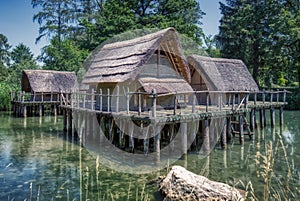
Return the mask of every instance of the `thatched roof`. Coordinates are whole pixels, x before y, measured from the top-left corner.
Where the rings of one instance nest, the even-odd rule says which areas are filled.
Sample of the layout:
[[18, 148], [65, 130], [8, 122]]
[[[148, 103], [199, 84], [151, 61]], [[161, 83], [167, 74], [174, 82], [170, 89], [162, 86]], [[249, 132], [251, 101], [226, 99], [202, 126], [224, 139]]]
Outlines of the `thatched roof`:
[[[147, 63], [153, 54], [159, 49], [164, 52], [169, 59], [175, 69], [183, 79], [175, 80], [180, 84], [185, 80], [189, 81], [190, 77], [189, 70], [184, 56], [182, 52], [178, 37], [174, 28], [168, 28], [163, 30], [137, 38], [130, 40], [108, 44], [104, 45], [95, 55], [87, 72], [82, 82], [84, 84], [94, 85], [104, 83], [118, 83], [137, 79], [142, 69], [143, 65]], [[139, 81], [146, 89], [160, 87], [159, 91], [167, 91], [164, 89], [172, 89], [166, 84], [157, 85], [158, 81], [154, 79], [150, 80], [140, 79]], [[165, 83], [167, 79], [163, 81], [160, 79], [160, 83]], [[187, 83], [183, 86], [189, 85]]]
[[201, 75], [207, 86], [209, 90], [231, 91], [235, 90], [236, 91], [257, 91], [259, 90], [257, 85], [247, 68], [245, 64], [240, 60], [233, 59], [215, 58], [205, 57], [196, 55], [192, 55], [187, 58], [192, 74], [196, 70]]
[[78, 85], [77, 78], [74, 72], [51, 71], [49, 70], [24, 70], [22, 73], [22, 91], [29, 92], [33, 91], [38, 93], [45, 92], [43, 93], [50, 92], [59, 93], [61, 89], [64, 92], [71, 92], [72, 90], [76, 90], [78, 89]]

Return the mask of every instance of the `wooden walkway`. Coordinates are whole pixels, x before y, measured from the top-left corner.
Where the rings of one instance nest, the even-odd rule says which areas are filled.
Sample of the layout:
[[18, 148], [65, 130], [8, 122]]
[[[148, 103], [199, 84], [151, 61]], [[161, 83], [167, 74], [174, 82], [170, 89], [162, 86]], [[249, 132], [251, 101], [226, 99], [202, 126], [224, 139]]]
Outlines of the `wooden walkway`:
[[[130, 152], [141, 151], [146, 154], [150, 151], [160, 153], [161, 146], [165, 143], [169, 143], [173, 140], [176, 133], [180, 132], [182, 136], [181, 144], [180, 148], [183, 154], [187, 154], [189, 147], [188, 139], [193, 135], [196, 142], [191, 143], [197, 145], [202, 144], [205, 150], [209, 151], [211, 148], [209, 142], [213, 140], [212, 136], [220, 141], [221, 145], [225, 148], [227, 143], [234, 137], [238, 137], [241, 144], [244, 144], [244, 135], [252, 139], [254, 130], [257, 125], [256, 113], [259, 112], [259, 120], [262, 128], [266, 126], [266, 110], [270, 110], [271, 122], [271, 126], [275, 126], [275, 109], [279, 109], [280, 119], [280, 125], [283, 121], [283, 108], [286, 104], [286, 97], [287, 91], [263, 91], [255, 93], [246, 91], [242, 92], [236, 92], [202, 91], [171, 94], [175, 96], [170, 107], [165, 109], [157, 106], [157, 98], [165, 95], [159, 95], [154, 92], [148, 94], [139, 92], [123, 94], [124, 95], [116, 94], [74, 93], [68, 98], [64, 98], [64, 103], [60, 106], [63, 112], [64, 120], [64, 130], [71, 134], [79, 137], [83, 145], [89, 142], [102, 141], [104, 137], [110, 141], [114, 145]], [[141, 96], [147, 94], [151, 99], [151, 107], [147, 109], [143, 107]], [[146, 133], [141, 133], [142, 138], [134, 134], [140, 132], [131, 126], [132, 122], [140, 128], [148, 128]], [[214, 120], [220, 120], [224, 120], [220, 125], [220, 134], [213, 134], [218, 130], [211, 125]], [[205, 94], [207, 102], [197, 103], [196, 98], [198, 94]], [[130, 107], [130, 100], [135, 94], [137, 98], [137, 107]], [[215, 101], [212, 101], [211, 97], [215, 97]]]

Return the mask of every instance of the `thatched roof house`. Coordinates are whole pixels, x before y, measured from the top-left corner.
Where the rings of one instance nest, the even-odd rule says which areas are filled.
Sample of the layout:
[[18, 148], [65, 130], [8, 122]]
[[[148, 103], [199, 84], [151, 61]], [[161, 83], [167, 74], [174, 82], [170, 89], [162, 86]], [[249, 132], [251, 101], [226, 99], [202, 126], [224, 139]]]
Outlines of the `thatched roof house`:
[[135, 91], [140, 90], [144, 92], [151, 92], [154, 88], [158, 94], [173, 92], [191, 91], [192, 89], [189, 84], [190, 78], [190, 72], [181, 48], [176, 30], [172, 28], [168, 28], [163, 30], [130, 40], [108, 44], [104, 45], [95, 55], [83, 80], [82, 83], [88, 85], [92, 88], [97, 89], [101, 88], [104, 92], [107, 88], [113, 91], [116, 86], [122, 84], [131, 87], [131, 91]]
[[[155, 33], [134, 39], [105, 45], [95, 56], [82, 82], [86, 84], [95, 86], [99, 84], [110, 83], [117, 83], [136, 80], [142, 85], [145, 91], [148, 91], [156, 87], [158, 92], [167, 92], [174, 91], [175, 85], [177, 85], [179, 90], [186, 87], [189, 88], [188, 84], [185, 80], [189, 81], [190, 77], [189, 70], [182, 52], [176, 32], [173, 28], [168, 28]], [[143, 76], [143, 78], [139, 76], [150, 69], [142, 69], [147, 64], [156, 64], [160, 62], [160, 65], [171, 65], [175, 72], [179, 74], [176, 78], [171, 76], [167, 81], [168, 76], [163, 77], [163, 75], [158, 78], [156, 75], [147, 77]], [[163, 58], [157, 59], [158, 55]], [[173, 86], [169, 85], [173, 82]]]
[[23, 70], [22, 74], [22, 78], [21, 85], [22, 91], [34, 93], [60, 93], [60, 91], [65, 92], [63, 93], [68, 93], [78, 89], [78, 84], [76, 75], [72, 72], [53, 71], [47, 70]]
[[192, 87], [196, 90], [224, 91], [257, 91], [259, 90], [257, 85], [246, 66], [241, 60], [231, 59], [217, 58], [213, 58], [195, 55], [192, 55], [187, 58], [189, 65], [191, 73], [191, 83]]

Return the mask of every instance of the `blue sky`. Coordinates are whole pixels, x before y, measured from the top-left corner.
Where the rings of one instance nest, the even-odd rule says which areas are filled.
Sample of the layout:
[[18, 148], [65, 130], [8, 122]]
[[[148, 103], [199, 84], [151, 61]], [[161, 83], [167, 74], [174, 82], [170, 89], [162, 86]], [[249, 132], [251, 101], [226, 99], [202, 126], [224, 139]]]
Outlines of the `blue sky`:
[[[40, 54], [40, 49], [44, 46], [50, 42], [45, 39], [41, 40], [38, 44], [35, 44], [35, 40], [38, 35], [38, 31], [39, 27], [37, 23], [32, 20], [33, 16], [38, 10], [31, 8], [31, 0], [1, 0], [0, 7], [0, 33], [4, 35], [8, 38], [8, 42], [14, 47], [20, 43], [24, 43], [25, 45], [30, 47], [31, 50], [36, 56]], [[221, 16], [219, 8], [219, 0], [199, 0], [201, 9], [207, 14], [202, 19], [203, 24], [202, 27], [206, 35], [210, 34], [214, 35], [218, 33], [219, 20]]]

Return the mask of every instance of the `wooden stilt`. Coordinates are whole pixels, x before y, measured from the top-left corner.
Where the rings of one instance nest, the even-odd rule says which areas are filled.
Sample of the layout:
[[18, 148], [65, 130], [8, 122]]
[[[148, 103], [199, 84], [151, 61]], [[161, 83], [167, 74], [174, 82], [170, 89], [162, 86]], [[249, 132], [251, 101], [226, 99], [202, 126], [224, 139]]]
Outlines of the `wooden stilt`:
[[67, 122], [68, 121], [67, 125], [68, 123], [68, 133], [71, 134], [72, 134], [72, 111], [68, 111], [68, 116], [67, 114], [68, 118]]
[[265, 123], [263, 122], [265, 121], [264, 117], [265, 117], [263, 113], [264, 113], [264, 109], [261, 108], [259, 111], [260, 115], [260, 127], [263, 128], [264, 128]]
[[255, 108], [251, 109], [250, 116], [250, 127], [251, 131], [254, 131], [255, 129], [255, 109], [253, 109]]
[[63, 131], [66, 132], [67, 132], [67, 112], [64, 108], [63, 113], [63, 128], [64, 126]]
[[134, 130], [134, 126], [132, 122], [130, 122], [129, 124], [128, 122], [128, 126], [129, 132], [128, 130], [129, 136], [129, 150], [132, 154], [134, 151], [134, 147], [135, 147], [133, 134]]
[[25, 104], [23, 107], [23, 117], [26, 118], [27, 116], [27, 106]]
[[227, 120], [226, 117], [223, 121], [223, 123], [222, 128], [223, 126], [221, 133], [221, 139], [220, 137], [221, 141], [221, 147], [224, 149], [226, 149], [227, 141], [227, 130], [226, 132], [227, 128]]
[[[147, 127], [145, 133], [143, 133], [144, 137], [143, 135], [143, 140], [144, 154], [147, 155], [149, 151], [149, 139], [148, 135], [149, 131], [149, 127]], [[143, 128], [143, 123], [142, 126]]]
[[161, 131], [161, 127], [160, 125], [156, 125], [154, 128], [155, 133], [156, 133], [154, 137], [154, 150], [156, 153], [156, 164], [159, 164], [160, 162], [160, 140], [161, 136], [160, 131]]
[[210, 150], [210, 146], [209, 131], [209, 120], [207, 119], [203, 121], [203, 144], [202, 144], [204, 153], [208, 153]]
[[186, 155], [187, 155], [188, 148], [187, 145], [187, 123], [181, 123], [180, 130], [181, 128], [181, 136], [182, 146], [182, 150], [183, 156]]
[[284, 125], [283, 124], [283, 107], [280, 107], [279, 114], [279, 116], [280, 126]]
[[230, 142], [232, 138], [232, 128], [231, 121], [231, 117], [227, 117], [226, 119], [227, 123], [226, 122], [227, 127], [226, 131], [227, 137], [227, 142]]
[[264, 122], [263, 120], [264, 126], [265, 128], [266, 126], [266, 111], [264, 107], [263, 110], [263, 116]]
[[41, 103], [39, 106], [39, 116], [43, 116], [43, 108]]
[[239, 138], [240, 144], [244, 144], [244, 127], [243, 129], [244, 125], [243, 126], [244, 122], [243, 120], [244, 120], [242, 115], [240, 115], [239, 118]]
[[270, 109], [270, 123], [272, 128], [274, 128], [275, 124], [275, 110], [272, 106]]

